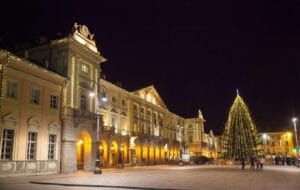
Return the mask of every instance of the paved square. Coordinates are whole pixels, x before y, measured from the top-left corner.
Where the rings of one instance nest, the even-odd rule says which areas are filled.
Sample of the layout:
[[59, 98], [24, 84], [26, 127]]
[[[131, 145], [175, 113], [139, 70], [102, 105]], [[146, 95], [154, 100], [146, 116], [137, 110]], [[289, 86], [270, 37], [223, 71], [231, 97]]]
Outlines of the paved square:
[[[52, 189], [109, 189], [196, 189], [210, 189], [214, 190], [225, 189], [236, 190], [234, 189], [273, 190], [281, 190], [285, 189], [300, 190], [300, 169], [292, 166], [265, 166], [264, 171], [250, 171], [248, 166], [244, 172], [240, 167], [232, 166], [221, 166], [205, 165], [203, 166], [149, 166], [120, 169], [109, 169], [103, 170], [103, 175], [95, 175], [90, 172], [79, 172], [75, 174], [63, 175], [65, 174], [54, 175], [5, 178], [0, 179], [0, 189], [41, 189], [45, 190]], [[41, 183], [39, 184], [32, 184], [34, 183]]]

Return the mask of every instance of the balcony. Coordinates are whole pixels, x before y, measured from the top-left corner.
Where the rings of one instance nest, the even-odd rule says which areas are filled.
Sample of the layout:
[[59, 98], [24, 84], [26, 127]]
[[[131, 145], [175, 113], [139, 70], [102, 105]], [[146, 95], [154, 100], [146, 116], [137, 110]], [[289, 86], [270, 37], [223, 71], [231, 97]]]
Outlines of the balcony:
[[96, 113], [85, 110], [79, 109], [74, 109], [73, 112], [73, 117], [75, 118], [86, 119], [95, 120], [97, 119], [97, 115]]
[[115, 132], [115, 127], [107, 126], [103, 126], [103, 132], [112, 133], [114, 134]]

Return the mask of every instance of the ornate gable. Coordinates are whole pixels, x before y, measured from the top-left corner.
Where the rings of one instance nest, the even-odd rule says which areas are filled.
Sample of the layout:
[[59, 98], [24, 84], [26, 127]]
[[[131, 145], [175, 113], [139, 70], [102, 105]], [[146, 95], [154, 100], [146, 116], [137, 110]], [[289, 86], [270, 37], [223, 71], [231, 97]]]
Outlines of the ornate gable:
[[133, 93], [137, 95], [143, 99], [155, 105], [163, 108], [168, 109], [164, 102], [157, 91], [153, 85], [146, 87], [139, 90], [134, 91]]
[[6, 127], [16, 127], [17, 125], [17, 118], [15, 114], [11, 113], [6, 115], [2, 118], [3, 125]]
[[40, 122], [39, 118], [35, 117], [31, 117], [28, 121], [28, 128], [29, 130], [38, 131], [40, 129], [41, 121]]

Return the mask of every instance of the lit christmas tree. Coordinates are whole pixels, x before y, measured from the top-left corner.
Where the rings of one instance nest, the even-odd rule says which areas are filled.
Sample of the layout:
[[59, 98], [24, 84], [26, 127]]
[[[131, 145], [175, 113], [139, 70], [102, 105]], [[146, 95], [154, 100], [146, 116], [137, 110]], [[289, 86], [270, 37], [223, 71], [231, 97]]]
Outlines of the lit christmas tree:
[[250, 115], [249, 110], [247, 106], [237, 91], [237, 95], [232, 106], [231, 106], [228, 118], [223, 136], [222, 149], [222, 153], [221, 157], [228, 160], [228, 159], [243, 158], [248, 158], [253, 155], [257, 156], [261, 153], [259, 147], [261, 143], [259, 136], [257, 135], [257, 131], [254, 123]]

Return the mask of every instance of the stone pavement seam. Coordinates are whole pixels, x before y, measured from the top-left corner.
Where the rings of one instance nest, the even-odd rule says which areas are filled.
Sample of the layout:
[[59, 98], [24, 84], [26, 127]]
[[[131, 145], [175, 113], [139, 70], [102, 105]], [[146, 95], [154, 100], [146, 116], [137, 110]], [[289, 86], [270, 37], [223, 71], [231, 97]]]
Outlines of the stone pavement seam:
[[69, 186], [86, 187], [105, 187], [112, 188], [129, 189], [134, 189], [151, 190], [179, 190], [181, 189], [164, 188], [160, 188], [144, 187], [127, 186], [121, 186], [105, 185], [99, 185], [83, 184], [74, 184], [62, 183], [58, 183], [44, 182], [30, 181], [31, 184], [49, 185], [65, 186]]

